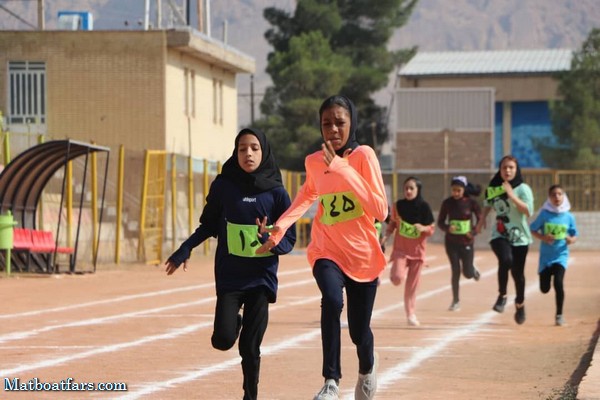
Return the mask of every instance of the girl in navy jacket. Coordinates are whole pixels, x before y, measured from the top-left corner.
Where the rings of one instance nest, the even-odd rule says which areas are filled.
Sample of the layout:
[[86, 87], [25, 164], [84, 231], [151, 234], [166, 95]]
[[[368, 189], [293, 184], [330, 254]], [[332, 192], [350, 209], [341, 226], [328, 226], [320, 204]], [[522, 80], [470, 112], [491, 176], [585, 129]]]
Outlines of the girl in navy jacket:
[[[268, 239], [268, 235], [259, 233], [259, 226], [271, 225], [291, 204], [290, 198], [283, 186], [281, 175], [265, 135], [257, 129], [247, 128], [240, 131], [235, 139], [235, 148], [232, 155], [223, 166], [222, 171], [211, 185], [201, 217], [199, 227], [166, 261], [166, 271], [169, 276], [183, 263], [185, 272], [192, 249], [211, 236], [218, 239], [214, 269], [217, 298], [214, 321], [214, 329], [211, 340], [213, 347], [220, 350], [230, 350], [239, 336], [239, 353], [242, 358], [244, 400], [257, 399], [260, 362], [260, 347], [268, 322], [268, 304], [276, 301], [278, 282], [277, 278], [278, 256], [291, 252], [296, 240], [295, 228], [289, 229], [280, 243], [265, 254], [256, 255], [255, 250]], [[239, 312], [243, 308], [243, 315]]]

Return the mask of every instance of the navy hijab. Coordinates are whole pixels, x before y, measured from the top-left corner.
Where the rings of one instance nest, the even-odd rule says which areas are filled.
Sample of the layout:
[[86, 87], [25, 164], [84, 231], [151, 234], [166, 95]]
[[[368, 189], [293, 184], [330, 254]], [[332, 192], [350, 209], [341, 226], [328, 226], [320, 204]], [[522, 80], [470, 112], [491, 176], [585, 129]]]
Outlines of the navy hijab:
[[[347, 142], [339, 149], [335, 151], [339, 157], [343, 157], [344, 152], [348, 149], [352, 149], [353, 150], [360, 145], [356, 138], [356, 132], [358, 125], [358, 118], [355, 106], [351, 100], [345, 96], [341, 95], [335, 95], [326, 99], [322, 104], [319, 110], [319, 125], [324, 111], [335, 105], [342, 107], [349, 111], [351, 122], [350, 130]], [[323, 138], [323, 132], [321, 128], [321, 134]]]
[[[237, 135], [235, 139], [235, 147], [232, 155], [223, 165], [221, 174], [217, 178], [222, 177], [227, 179], [239, 186], [243, 192], [251, 194], [261, 193], [277, 187], [283, 186], [281, 173], [266, 137], [262, 131], [254, 128], [243, 128]], [[246, 134], [252, 134], [257, 138], [261, 146], [262, 156], [259, 167], [251, 173], [245, 172], [240, 166], [238, 160], [238, 150], [240, 137]]]

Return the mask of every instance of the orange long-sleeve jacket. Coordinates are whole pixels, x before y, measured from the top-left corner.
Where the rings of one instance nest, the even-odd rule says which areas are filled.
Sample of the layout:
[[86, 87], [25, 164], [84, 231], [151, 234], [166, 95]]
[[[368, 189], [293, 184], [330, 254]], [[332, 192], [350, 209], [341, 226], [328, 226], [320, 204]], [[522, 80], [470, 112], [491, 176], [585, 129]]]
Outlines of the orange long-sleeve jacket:
[[377, 278], [386, 265], [385, 257], [379, 244], [378, 235], [374, 223], [376, 219], [382, 221], [387, 217], [388, 207], [380, 167], [373, 149], [367, 146], [358, 146], [346, 159], [336, 156], [328, 167], [324, 161], [323, 151], [316, 151], [305, 158], [306, 180], [290, 207], [274, 224], [282, 229], [271, 237], [277, 245], [287, 229], [306, 212], [315, 201], [320, 200], [311, 228], [311, 241], [307, 249], [307, 258], [312, 267], [318, 259], [324, 258], [335, 262], [347, 276], [358, 282], [368, 282]]

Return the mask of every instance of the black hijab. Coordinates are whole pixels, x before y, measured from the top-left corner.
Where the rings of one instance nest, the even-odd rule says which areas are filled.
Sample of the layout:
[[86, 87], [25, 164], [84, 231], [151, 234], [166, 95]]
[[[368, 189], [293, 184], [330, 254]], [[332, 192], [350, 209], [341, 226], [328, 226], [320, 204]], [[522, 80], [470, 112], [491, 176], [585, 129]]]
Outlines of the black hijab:
[[[497, 187], [501, 186], [504, 181], [501, 175], [501, 167], [503, 162], [507, 159], [516, 162], [516, 170], [515, 177], [509, 182], [512, 188], [516, 187], [523, 183], [523, 180], [520, 167], [518, 162], [513, 156], [507, 155], [502, 158], [499, 163], [499, 169], [490, 181], [487, 188], [493, 187]], [[486, 190], [486, 198], [488, 192]]]
[[[223, 165], [221, 174], [216, 178], [223, 177], [240, 186], [243, 192], [253, 194], [264, 192], [279, 186], [283, 186], [281, 174], [265, 134], [261, 131], [255, 128], [243, 128], [237, 135], [235, 139], [235, 147], [232, 155]], [[238, 149], [240, 137], [246, 134], [252, 134], [257, 138], [261, 146], [262, 156], [259, 167], [251, 173], [245, 172], [240, 166], [238, 160]]]
[[[360, 145], [356, 139], [356, 132], [358, 125], [358, 118], [355, 106], [351, 100], [345, 96], [341, 95], [335, 95], [326, 99], [322, 104], [319, 110], [319, 125], [324, 111], [335, 105], [345, 108], [350, 113], [351, 123], [349, 135], [347, 142], [339, 149], [335, 152], [339, 157], [343, 157], [344, 152], [348, 149], [352, 149], [353, 150]], [[323, 138], [323, 132], [321, 128], [321, 134]]]
[[419, 223], [423, 225], [431, 225], [434, 221], [433, 214], [429, 205], [422, 197], [422, 183], [417, 177], [409, 177], [403, 182], [405, 183], [411, 180], [415, 182], [417, 189], [417, 195], [413, 200], [403, 199], [398, 200], [396, 204], [397, 211], [401, 219], [406, 222], [412, 224]]

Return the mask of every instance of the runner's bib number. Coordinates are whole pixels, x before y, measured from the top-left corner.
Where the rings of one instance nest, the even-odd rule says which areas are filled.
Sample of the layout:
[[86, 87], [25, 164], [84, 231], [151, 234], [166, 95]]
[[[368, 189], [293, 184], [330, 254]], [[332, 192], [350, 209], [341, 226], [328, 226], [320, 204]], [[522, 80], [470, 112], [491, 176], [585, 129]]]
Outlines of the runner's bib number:
[[262, 245], [258, 239], [258, 225], [246, 225], [227, 222], [227, 241], [228, 249], [230, 254], [242, 257], [259, 257], [272, 256], [272, 253], [268, 252], [261, 254], [256, 254], [256, 250]]
[[408, 222], [402, 221], [401, 222], [398, 230], [398, 234], [405, 237], [410, 239], [414, 239], [419, 238], [421, 234], [418, 230], [415, 225], [407, 223]]
[[334, 224], [351, 220], [361, 217], [364, 213], [361, 205], [355, 194], [350, 191], [346, 192], [326, 194], [320, 196], [320, 202], [324, 210], [320, 220], [324, 225], [334, 225]]
[[469, 220], [450, 220], [450, 226], [454, 226], [454, 231], [450, 233], [454, 234], [459, 235], [464, 235], [468, 234], [471, 230], [471, 221]]
[[489, 200], [500, 196], [506, 192], [505, 188], [502, 186], [496, 186], [494, 187], [488, 187], [486, 193], [486, 199]]
[[567, 235], [567, 225], [562, 224], [546, 223], [544, 225], [544, 232], [546, 235], [549, 234], [553, 236], [555, 240], [562, 240], [566, 239]]

